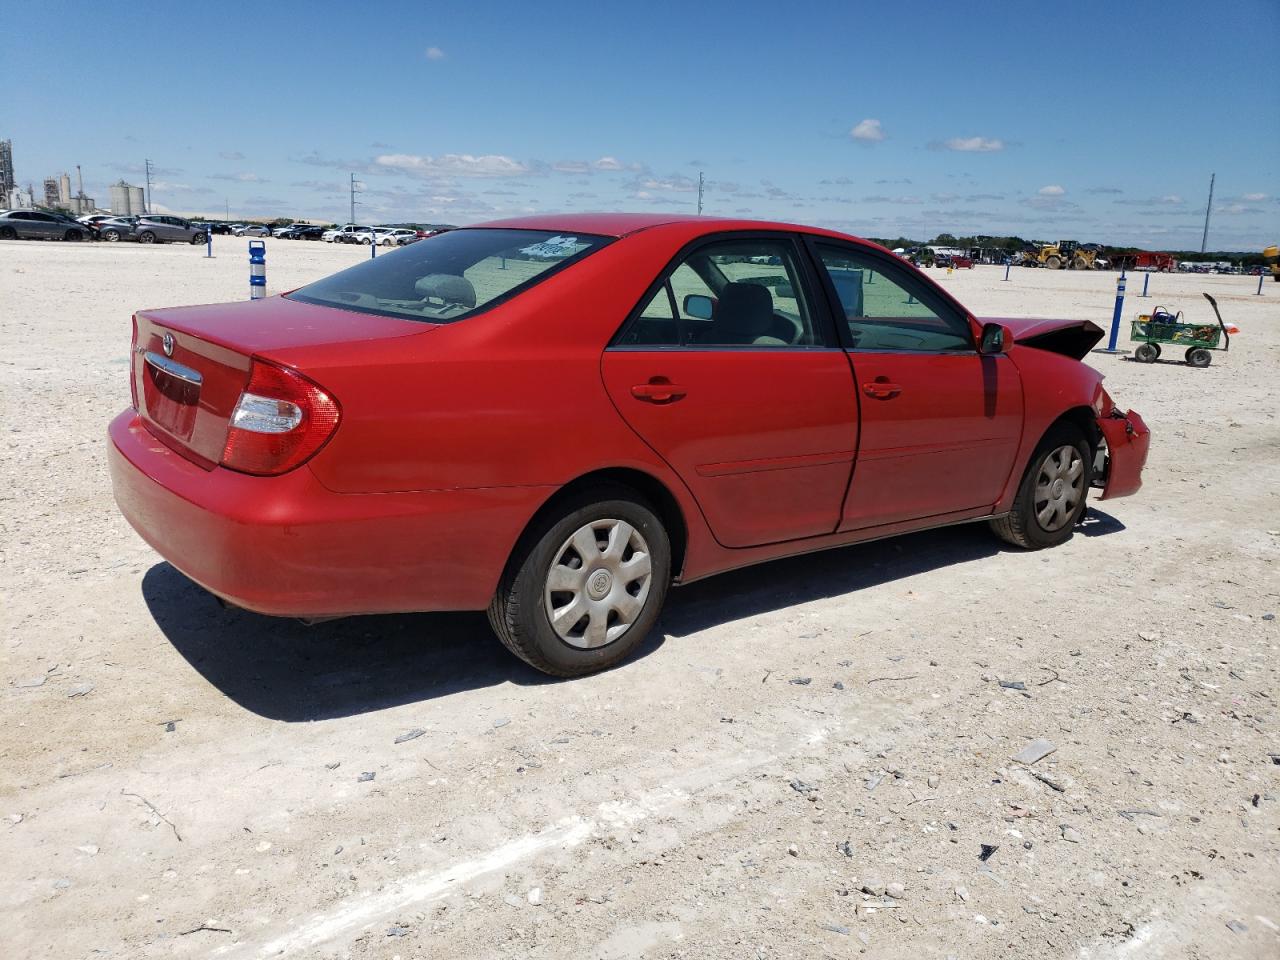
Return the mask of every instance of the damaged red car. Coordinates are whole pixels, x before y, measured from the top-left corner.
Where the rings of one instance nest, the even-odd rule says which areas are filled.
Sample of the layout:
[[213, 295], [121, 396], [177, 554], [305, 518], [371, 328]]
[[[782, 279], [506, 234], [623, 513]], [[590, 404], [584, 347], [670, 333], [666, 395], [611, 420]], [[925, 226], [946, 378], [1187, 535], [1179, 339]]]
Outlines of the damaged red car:
[[117, 503], [130, 524], [172, 565], [228, 603], [267, 614], [315, 619], [369, 613], [485, 609], [500, 640], [535, 668], [563, 677], [605, 668], [629, 655], [655, 623], [669, 587], [769, 559], [965, 521], [985, 521], [1005, 541], [1030, 550], [1062, 544], [1081, 520], [1091, 488], [1105, 499], [1137, 491], [1150, 439], [1141, 417], [1115, 407], [1098, 372], [1080, 362], [1103, 332], [1088, 321], [978, 319], [926, 276], [879, 246], [823, 229], [695, 216], [600, 215], [535, 216], [449, 231], [286, 294], [257, 301], [140, 311], [133, 320], [132, 403], [110, 426], [110, 464]]

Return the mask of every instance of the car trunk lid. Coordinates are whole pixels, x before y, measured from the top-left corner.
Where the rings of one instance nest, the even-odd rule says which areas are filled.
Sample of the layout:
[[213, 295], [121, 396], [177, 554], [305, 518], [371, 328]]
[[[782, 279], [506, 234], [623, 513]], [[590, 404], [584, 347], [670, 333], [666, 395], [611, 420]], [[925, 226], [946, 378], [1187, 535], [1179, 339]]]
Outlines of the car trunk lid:
[[273, 354], [305, 348], [415, 335], [434, 329], [435, 325], [300, 303], [277, 297], [259, 301], [139, 311], [135, 316], [136, 332], [131, 372], [139, 413], [151, 433], [172, 449], [208, 470], [221, 461], [231, 416], [250, 375], [253, 358], [271, 359]]

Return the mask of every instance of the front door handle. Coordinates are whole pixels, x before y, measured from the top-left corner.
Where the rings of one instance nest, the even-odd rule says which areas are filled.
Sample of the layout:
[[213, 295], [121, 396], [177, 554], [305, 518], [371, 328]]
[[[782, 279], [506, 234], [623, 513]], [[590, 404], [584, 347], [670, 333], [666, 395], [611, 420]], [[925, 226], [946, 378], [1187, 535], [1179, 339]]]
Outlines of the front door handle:
[[648, 383], [631, 386], [631, 393], [637, 400], [658, 404], [667, 404], [682, 399], [686, 394], [684, 388], [670, 382], [666, 377], [651, 377]]
[[863, 383], [863, 391], [870, 397], [878, 399], [890, 399], [897, 396], [901, 393], [901, 388], [898, 384], [890, 382], [887, 377], [880, 376], [873, 381]]

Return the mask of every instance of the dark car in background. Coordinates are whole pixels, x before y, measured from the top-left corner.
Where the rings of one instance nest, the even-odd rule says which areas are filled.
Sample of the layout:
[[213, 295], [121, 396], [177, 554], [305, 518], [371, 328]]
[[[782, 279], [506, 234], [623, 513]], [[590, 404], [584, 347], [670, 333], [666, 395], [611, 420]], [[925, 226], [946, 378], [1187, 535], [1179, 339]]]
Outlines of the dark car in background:
[[325, 228], [321, 226], [303, 225], [295, 225], [276, 234], [277, 239], [304, 240], [313, 240], [318, 241], [322, 238]]
[[170, 215], [149, 214], [138, 218], [135, 227], [137, 241], [141, 243], [174, 242], [184, 242], [194, 244], [203, 243], [207, 237], [203, 228], [183, 218]]
[[64, 215], [35, 210], [0, 210], [0, 239], [56, 239], [74, 242], [95, 239], [93, 228]]
[[135, 231], [137, 218], [124, 216], [106, 218], [97, 224], [100, 239], [109, 242], [117, 242], [121, 240], [131, 240], [136, 239]]

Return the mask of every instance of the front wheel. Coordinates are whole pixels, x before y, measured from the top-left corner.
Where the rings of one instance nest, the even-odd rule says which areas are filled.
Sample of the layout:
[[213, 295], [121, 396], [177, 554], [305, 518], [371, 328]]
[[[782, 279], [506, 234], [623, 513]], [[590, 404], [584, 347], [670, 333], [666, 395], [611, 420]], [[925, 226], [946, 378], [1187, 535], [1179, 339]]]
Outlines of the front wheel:
[[69, 242], [79, 242], [82, 238], [82, 231], [75, 229], [69, 229], [64, 235], [64, 241]]
[[206, 238], [204, 234], [196, 234], [191, 237], [190, 241], [191, 245], [197, 245], [205, 242]]
[[108, 242], [118, 242], [120, 239], [120, 234], [117, 230], [109, 229], [102, 232], [101, 237], [104, 240]]
[[1049, 431], [1034, 455], [1021, 483], [1010, 514], [990, 520], [991, 529], [1006, 542], [1027, 549], [1039, 549], [1059, 545], [1070, 538], [1086, 509], [1086, 496], [1091, 484], [1091, 450], [1080, 428], [1062, 422]]
[[489, 623], [505, 646], [536, 669], [555, 676], [572, 677], [605, 669], [622, 661], [637, 648], [658, 618], [670, 580], [671, 553], [668, 534], [655, 512], [627, 488], [610, 486], [584, 492], [563, 504], [561, 508], [527, 533], [517, 546], [488, 609]]
[[6, 226], [0, 228], [0, 240], [12, 240], [17, 239], [17, 234], [14, 228]]
[[1160, 349], [1158, 345], [1148, 342], [1144, 342], [1135, 349], [1135, 359], [1141, 362], [1148, 363], [1152, 363], [1156, 361], [1160, 355]]
[[1185, 360], [1190, 366], [1198, 368], [1204, 368], [1209, 366], [1211, 362], [1211, 355], [1209, 351], [1202, 348], [1190, 348], [1185, 355]]
[[156, 242], [156, 237], [154, 233], [150, 231], [144, 231], [138, 235], [138, 241], [141, 243], [148, 244]]

